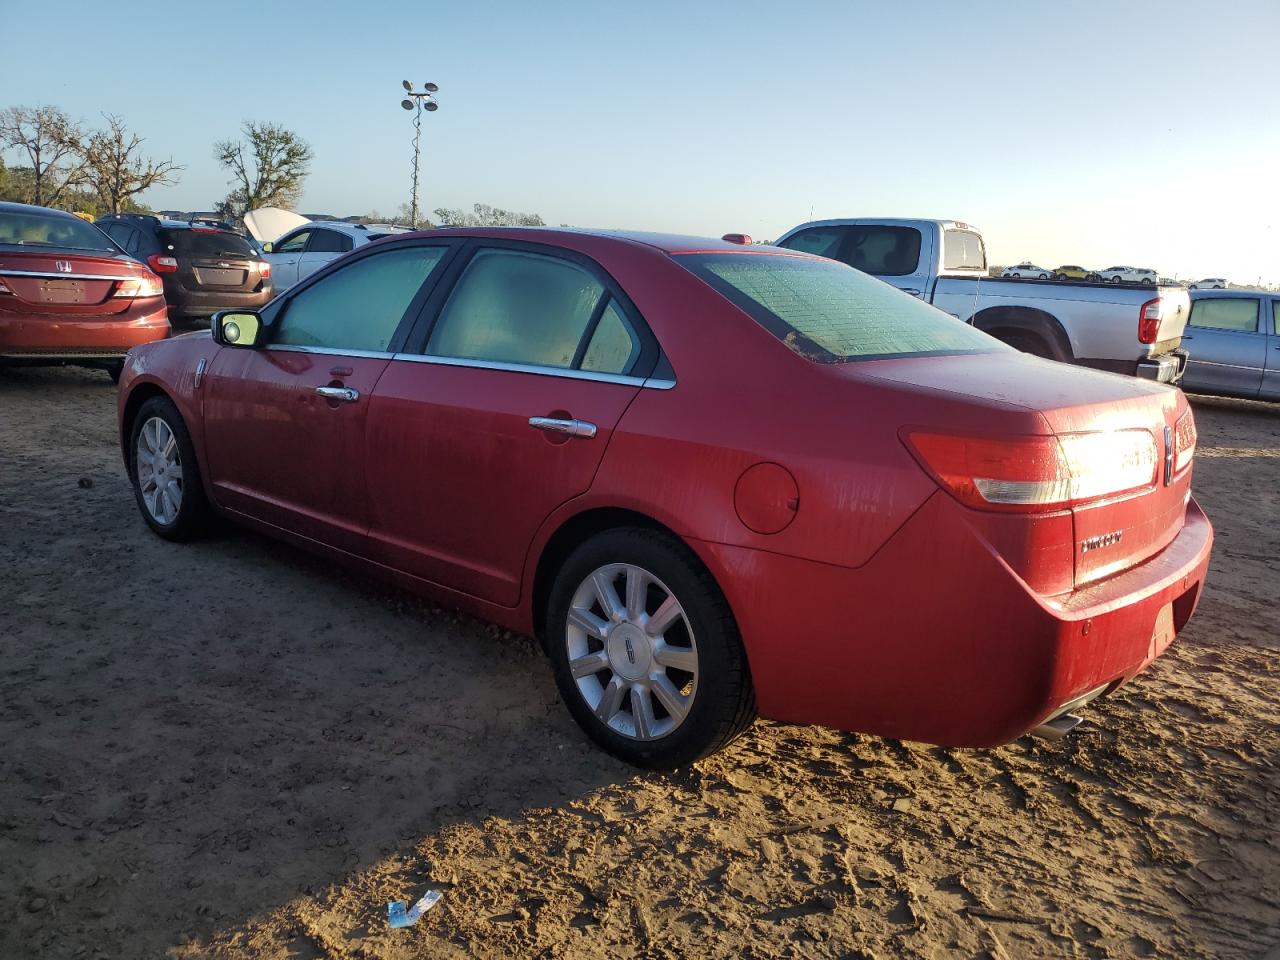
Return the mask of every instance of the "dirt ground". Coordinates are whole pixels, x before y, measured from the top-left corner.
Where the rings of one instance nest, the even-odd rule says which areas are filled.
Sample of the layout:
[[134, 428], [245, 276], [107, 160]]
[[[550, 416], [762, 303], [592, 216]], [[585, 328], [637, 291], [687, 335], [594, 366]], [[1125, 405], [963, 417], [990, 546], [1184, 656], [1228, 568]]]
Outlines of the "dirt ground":
[[[1086, 724], [1059, 745], [1023, 741], [995, 751], [956, 751], [762, 722], [730, 750], [677, 775], [638, 773], [593, 750], [573, 725], [532, 642], [348, 576], [299, 552], [234, 528], [191, 547], [154, 538], [137, 515], [115, 442], [114, 390], [103, 373], [70, 370], [0, 370], [0, 957], [14, 958], [786, 957], [1280, 957], [1280, 407], [1197, 399], [1201, 444], [1194, 488], [1219, 531], [1209, 588], [1190, 628], [1149, 672], [1088, 713]], [[444, 898], [410, 930], [387, 927], [387, 901], [416, 899], [431, 888]]]

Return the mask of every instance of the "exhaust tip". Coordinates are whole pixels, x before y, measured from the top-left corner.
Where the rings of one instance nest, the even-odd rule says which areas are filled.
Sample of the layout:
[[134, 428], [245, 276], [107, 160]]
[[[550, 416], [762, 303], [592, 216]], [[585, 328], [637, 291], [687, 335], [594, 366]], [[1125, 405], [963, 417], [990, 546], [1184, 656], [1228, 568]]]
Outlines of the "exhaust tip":
[[1033, 736], [1050, 741], [1059, 741], [1078, 726], [1083, 719], [1076, 714], [1064, 713], [1038, 726], [1031, 731]]

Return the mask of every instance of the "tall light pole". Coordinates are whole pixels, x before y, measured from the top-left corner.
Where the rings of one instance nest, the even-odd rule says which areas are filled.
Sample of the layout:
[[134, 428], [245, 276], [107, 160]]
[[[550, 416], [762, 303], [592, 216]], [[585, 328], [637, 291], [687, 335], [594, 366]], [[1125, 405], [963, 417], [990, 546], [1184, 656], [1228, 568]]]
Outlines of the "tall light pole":
[[407, 95], [400, 103], [405, 110], [415, 111], [414, 124], [415, 128], [411, 202], [411, 226], [416, 229], [419, 191], [421, 120], [422, 111], [435, 112], [439, 107], [433, 95], [440, 89], [436, 84], [430, 82], [424, 83], [422, 91], [414, 91], [412, 83], [406, 79], [401, 83]]

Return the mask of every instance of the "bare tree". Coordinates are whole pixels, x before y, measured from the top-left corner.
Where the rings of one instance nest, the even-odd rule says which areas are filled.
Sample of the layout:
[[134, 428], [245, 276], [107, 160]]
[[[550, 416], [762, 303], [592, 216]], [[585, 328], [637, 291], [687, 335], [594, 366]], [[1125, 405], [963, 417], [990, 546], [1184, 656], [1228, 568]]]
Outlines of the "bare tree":
[[85, 179], [111, 214], [119, 213], [128, 200], [153, 186], [172, 185], [178, 180], [176, 174], [184, 168], [171, 160], [157, 161], [142, 157], [138, 152], [144, 138], [128, 131], [122, 119], [113, 115], [104, 115], [108, 125], [107, 129], [93, 134], [89, 139], [85, 152], [87, 160]]
[[243, 216], [244, 212], [266, 206], [293, 207], [300, 197], [313, 155], [311, 147], [295, 133], [278, 124], [247, 121], [243, 127], [244, 140], [225, 140], [214, 145], [215, 159], [232, 173], [231, 191], [219, 208], [237, 217]]
[[32, 187], [30, 201], [37, 205], [55, 206], [64, 195], [81, 183], [86, 165], [83, 129], [59, 108], [51, 106], [36, 107], [16, 106], [0, 110], [0, 146], [24, 153], [32, 171]]

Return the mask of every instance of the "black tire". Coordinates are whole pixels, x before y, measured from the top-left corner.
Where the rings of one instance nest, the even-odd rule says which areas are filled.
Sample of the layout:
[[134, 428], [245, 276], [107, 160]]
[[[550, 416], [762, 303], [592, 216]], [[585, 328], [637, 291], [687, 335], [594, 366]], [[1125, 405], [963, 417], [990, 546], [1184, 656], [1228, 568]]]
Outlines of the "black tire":
[[116, 362], [106, 365], [105, 370], [113, 383], [118, 383], [122, 372], [123, 366], [123, 362]]
[[[619, 528], [598, 534], [577, 547], [558, 571], [549, 594], [544, 638], [559, 692], [572, 716], [594, 742], [616, 757], [637, 766], [656, 770], [683, 767], [728, 745], [749, 727], [755, 718], [755, 695], [737, 624], [725, 598], [709, 572], [686, 546], [663, 532], [640, 528]], [[617, 731], [593, 712], [569, 667], [569, 614], [575, 595], [593, 573], [612, 564], [626, 564], [641, 568], [661, 582], [648, 588], [662, 590], [677, 598], [695, 642], [697, 680], [691, 691], [692, 700], [683, 719], [665, 735], [644, 741]], [[602, 686], [617, 675], [607, 666], [594, 676]], [[627, 656], [631, 657], [631, 640], [627, 641]]]
[[1154, 286], [1154, 280], [1145, 277], [1140, 281], [1143, 286]]
[[[168, 397], [158, 396], [145, 401], [131, 425], [128, 452], [129, 473], [138, 506], [145, 522], [156, 534], [171, 541], [182, 542], [196, 539], [206, 532], [211, 512], [203, 487], [190, 434], [176, 406]], [[177, 447], [181, 495], [177, 510], [172, 518], [158, 519], [148, 505], [139, 478], [139, 438], [144, 428], [157, 419], [163, 422], [171, 432]]]
[[1019, 332], [1006, 333], [998, 335], [998, 339], [1020, 351], [1031, 355], [1051, 360], [1056, 359], [1048, 344], [1039, 336], [1029, 333]]

